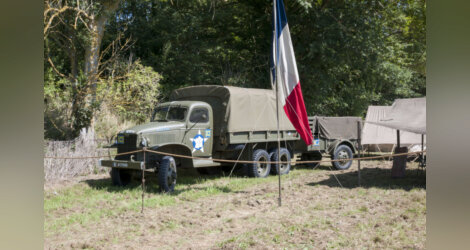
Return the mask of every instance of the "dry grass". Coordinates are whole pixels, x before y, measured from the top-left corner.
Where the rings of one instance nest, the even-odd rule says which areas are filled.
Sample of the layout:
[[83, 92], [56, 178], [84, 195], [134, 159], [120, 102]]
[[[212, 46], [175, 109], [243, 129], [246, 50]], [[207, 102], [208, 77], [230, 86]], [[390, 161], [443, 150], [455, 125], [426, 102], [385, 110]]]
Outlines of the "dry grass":
[[[222, 176], [202, 177], [182, 177], [173, 195], [158, 194], [155, 179], [148, 179], [149, 188], [146, 197], [145, 214], [140, 214], [140, 185], [136, 182], [125, 188], [112, 187], [109, 178], [90, 180], [68, 187], [45, 191], [45, 248], [75, 248], [112, 249], [118, 248], [143, 249], [238, 249], [253, 248], [258, 249], [287, 248], [291, 249], [372, 248], [408, 248], [425, 249], [426, 229], [426, 182], [425, 173], [417, 173], [415, 164], [409, 164], [405, 179], [390, 179], [390, 162], [368, 161], [361, 163], [363, 186], [357, 187], [356, 166], [346, 171], [330, 171], [328, 167], [322, 166], [315, 171], [301, 166], [283, 178], [283, 207], [277, 207], [277, 176], [272, 176], [265, 179], [227, 178]], [[340, 187], [332, 175], [334, 172], [345, 187]]]
[[[98, 158], [84, 159], [56, 159], [44, 158], [44, 171], [45, 185], [48, 185], [73, 178], [79, 176], [106, 172], [106, 168], [97, 167], [98, 163]], [[49, 141], [45, 142], [45, 156], [62, 157], [73, 157], [94, 156], [107, 155], [108, 151], [99, 147], [98, 143], [95, 137], [94, 131], [91, 129], [87, 130], [83, 129], [80, 133], [79, 137], [71, 141]]]

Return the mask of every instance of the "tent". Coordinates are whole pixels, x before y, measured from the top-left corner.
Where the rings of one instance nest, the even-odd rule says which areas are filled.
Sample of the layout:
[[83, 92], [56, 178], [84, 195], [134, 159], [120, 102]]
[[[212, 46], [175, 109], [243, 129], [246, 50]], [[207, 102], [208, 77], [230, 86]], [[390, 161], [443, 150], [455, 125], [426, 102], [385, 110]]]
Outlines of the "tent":
[[392, 105], [390, 110], [384, 115], [386, 116], [376, 122], [370, 122], [370, 123], [402, 131], [405, 131], [423, 135], [426, 134], [426, 97], [422, 98], [396, 99]]
[[[367, 151], [375, 151], [388, 152], [392, 151], [393, 147], [397, 143], [396, 134], [396, 129], [391, 128], [382, 126], [376, 124], [386, 117], [386, 115], [391, 113], [392, 106], [369, 106], [362, 131], [361, 139], [361, 143]], [[400, 131], [401, 145], [404, 146], [410, 146], [416, 144], [421, 144], [421, 135], [414, 133], [404, 131]]]
[[[379, 119], [376, 121], [366, 121], [366, 123], [373, 124], [396, 130], [397, 147], [395, 148], [394, 153], [404, 153], [409, 152], [407, 148], [401, 146], [401, 132], [404, 131], [414, 133], [420, 136], [422, 141], [421, 146], [424, 150], [424, 139], [426, 132], [426, 98], [412, 98], [408, 99], [396, 99], [388, 111], [384, 113], [384, 117]], [[396, 156], [393, 158], [392, 173], [392, 177], [404, 177], [406, 165], [406, 155]], [[421, 153], [421, 166], [425, 167], [424, 158], [424, 153]]]

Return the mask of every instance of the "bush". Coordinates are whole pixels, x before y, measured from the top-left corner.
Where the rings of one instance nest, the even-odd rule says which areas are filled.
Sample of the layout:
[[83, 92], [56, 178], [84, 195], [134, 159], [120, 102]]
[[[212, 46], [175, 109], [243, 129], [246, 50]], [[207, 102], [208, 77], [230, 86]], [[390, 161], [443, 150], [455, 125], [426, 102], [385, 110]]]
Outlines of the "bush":
[[[73, 131], [71, 119], [72, 107], [72, 93], [70, 85], [72, 85], [65, 79], [56, 80], [51, 77], [46, 77], [44, 81], [44, 137], [50, 139], [66, 140], [72, 138]], [[50, 76], [46, 71], [46, 76]]]
[[117, 68], [117, 72], [127, 70], [122, 79], [118, 81], [111, 77], [100, 82], [97, 95], [101, 102], [109, 108], [111, 113], [123, 120], [128, 120], [138, 122], [143, 122], [149, 118], [152, 111], [157, 103], [157, 99], [159, 95], [159, 83], [162, 77], [150, 67], [143, 66], [139, 61], [136, 61], [130, 65], [124, 64]]
[[112, 113], [111, 109], [106, 104], [102, 104], [100, 110], [95, 113], [94, 128], [97, 138], [101, 138], [105, 140], [108, 144], [112, 143], [112, 138], [120, 131], [133, 126], [137, 123], [119, 118], [116, 114]]

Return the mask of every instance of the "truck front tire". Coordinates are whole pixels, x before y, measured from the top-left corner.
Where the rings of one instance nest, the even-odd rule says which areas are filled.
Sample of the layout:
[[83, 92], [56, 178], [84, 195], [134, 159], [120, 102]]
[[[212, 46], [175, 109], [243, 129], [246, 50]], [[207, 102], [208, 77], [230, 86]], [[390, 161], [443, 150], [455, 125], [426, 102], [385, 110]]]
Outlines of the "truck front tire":
[[129, 170], [116, 168], [112, 168], [110, 172], [110, 175], [112, 180], [112, 184], [116, 186], [125, 186], [129, 184], [131, 182], [132, 174]]
[[161, 161], [160, 164], [158, 171], [158, 179], [160, 190], [163, 192], [173, 192], [176, 184], [177, 171], [176, 173], [176, 164], [174, 158], [170, 156], [164, 156]]
[[270, 158], [271, 162], [277, 162], [280, 158], [280, 161], [284, 162], [288, 162], [290, 163], [276, 164], [272, 164], [271, 167], [271, 172], [276, 175], [278, 175], [279, 173], [279, 164], [281, 167], [280, 173], [282, 175], [290, 173], [289, 172], [291, 167], [291, 156], [289, 151], [285, 148], [280, 148], [280, 157], [278, 158], [278, 153], [279, 151], [276, 149], [271, 150], [269, 156], [270, 154]]
[[255, 161], [260, 161], [257, 163], [247, 164], [247, 174], [251, 177], [264, 178], [268, 176], [270, 172], [271, 167], [269, 161], [270, 158], [268, 153], [264, 150], [262, 149], [258, 149], [254, 151], [252, 160]]
[[[344, 144], [337, 147], [332, 157], [334, 160], [347, 159], [352, 159], [353, 157], [353, 153], [350, 147]], [[352, 164], [352, 160], [347, 160], [343, 161], [336, 161], [332, 162], [332, 164], [336, 169], [341, 170], [345, 170], [349, 168]]]

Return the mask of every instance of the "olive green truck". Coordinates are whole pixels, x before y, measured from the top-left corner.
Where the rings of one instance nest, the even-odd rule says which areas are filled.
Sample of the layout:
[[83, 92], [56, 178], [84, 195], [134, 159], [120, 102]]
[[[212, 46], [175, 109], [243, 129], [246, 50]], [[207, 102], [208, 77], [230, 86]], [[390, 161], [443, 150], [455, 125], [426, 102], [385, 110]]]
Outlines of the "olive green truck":
[[[307, 146], [289, 121], [283, 110], [279, 110], [279, 130], [281, 149], [277, 151], [278, 141], [276, 106], [275, 96], [273, 90], [206, 85], [178, 89], [172, 92], [169, 102], [159, 104], [154, 111], [149, 123], [132, 127], [118, 133], [112, 147], [116, 147], [118, 154], [135, 151], [145, 148], [149, 150], [179, 155], [195, 157], [198, 159], [177, 157], [142, 151], [130, 154], [118, 155], [112, 160], [100, 160], [100, 166], [111, 167], [111, 177], [114, 185], [127, 185], [134, 175], [139, 175], [142, 170], [153, 172], [157, 175], [160, 189], [167, 192], [172, 191], [176, 183], [177, 168], [184, 167], [203, 169], [210, 167], [234, 166], [235, 163], [222, 162], [217, 160], [233, 160], [256, 161], [256, 164], [244, 164], [246, 175], [253, 177], [265, 177], [272, 173], [288, 174], [292, 164], [271, 164], [270, 161], [277, 161], [279, 155], [282, 162], [290, 162], [294, 156], [303, 160], [320, 160], [323, 153], [329, 153], [333, 159], [348, 159], [353, 157], [357, 147], [357, 122], [362, 120], [358, 117], [308, 117], [314, 137], [314, 144]], [[352, 164], [350, 160], [332, 162], [337, 169], [347, 169]]]

